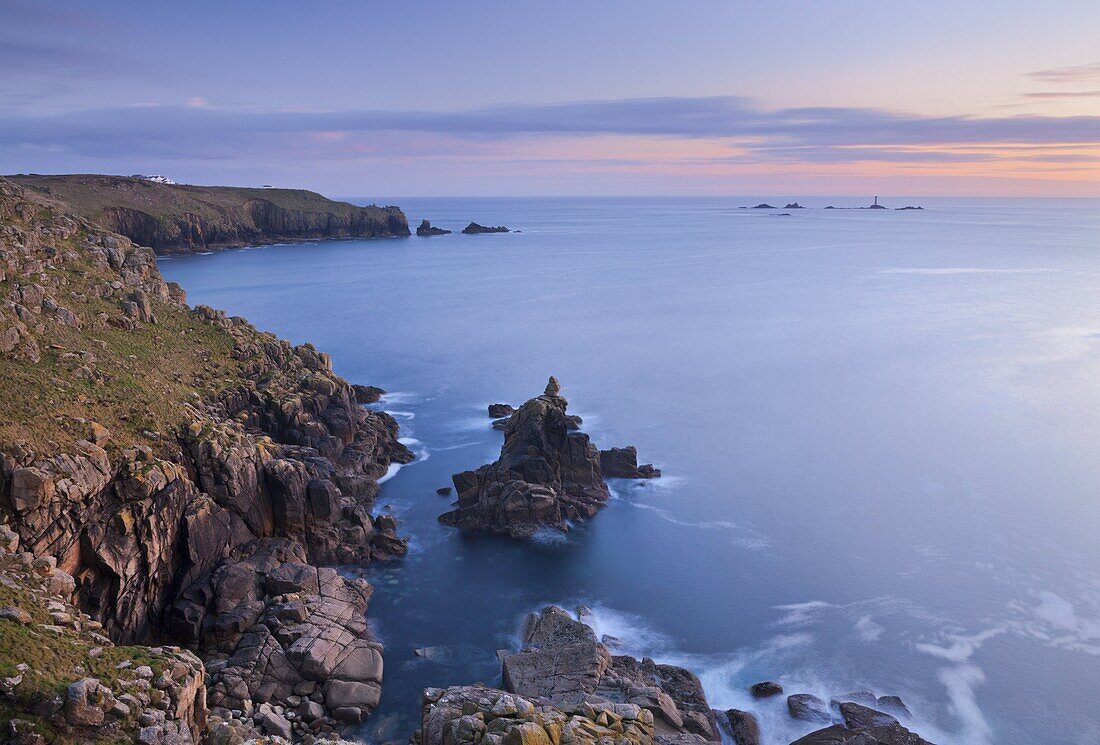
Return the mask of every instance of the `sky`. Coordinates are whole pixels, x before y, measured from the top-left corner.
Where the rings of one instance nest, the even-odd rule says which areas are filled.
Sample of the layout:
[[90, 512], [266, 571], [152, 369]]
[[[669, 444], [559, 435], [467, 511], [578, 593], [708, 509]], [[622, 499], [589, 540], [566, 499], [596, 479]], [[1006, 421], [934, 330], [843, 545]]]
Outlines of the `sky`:
[[746, 0], [561, 0], [551, 3], [477, 0], [329, 1], [0, 0], [0, 173], [159, 173], [184, 183], [305, 187], [336, 196], [551, 195], [805, 195], [1100, 196], [1100, 1], [1054, 1]]

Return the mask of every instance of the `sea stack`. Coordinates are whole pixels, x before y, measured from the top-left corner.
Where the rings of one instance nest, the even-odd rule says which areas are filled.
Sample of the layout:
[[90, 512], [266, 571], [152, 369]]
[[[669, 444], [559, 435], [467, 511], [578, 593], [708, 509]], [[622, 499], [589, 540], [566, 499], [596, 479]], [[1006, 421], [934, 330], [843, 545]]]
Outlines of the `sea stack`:
[[[463, 529], [488, 531], [515, 537], [528, 537], [540, 528], [567, 530], [569, 521], [593, 517], [610, 497], [604, 476], [644, 478], [659, 474], [650, 466], [638, 467], [634, 448], [614, 449], [601, 453], [585, 433], [576, 431], [580, 424], [579, 418], [567, 414], [568, 401], [561, 395], [561, 384], [551, 375], [542, 394], [527, 401], [507, 419], [499, 420], [506, 436], [498, 460], [472, 471], [457, 473], [452, 478], [458, 497], [457, 508], [440, 516], [440, 521]], [[604, 457], [613, 473], [604, 473]]]

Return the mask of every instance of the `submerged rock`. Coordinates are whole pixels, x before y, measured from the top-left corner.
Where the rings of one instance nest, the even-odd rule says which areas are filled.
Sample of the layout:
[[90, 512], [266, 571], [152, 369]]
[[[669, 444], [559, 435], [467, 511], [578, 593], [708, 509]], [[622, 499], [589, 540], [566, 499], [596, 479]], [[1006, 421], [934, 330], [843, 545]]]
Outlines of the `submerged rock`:
[[450, 234], [452, 231], [431, 226], [430, 222], [424, 218], [416, 230], [416, 236], [434, 236]]
[[761, 735], [758, 721], [752, 713], [735, 709], [729, 709], [725, 714], [734, 745], [761, 745]]

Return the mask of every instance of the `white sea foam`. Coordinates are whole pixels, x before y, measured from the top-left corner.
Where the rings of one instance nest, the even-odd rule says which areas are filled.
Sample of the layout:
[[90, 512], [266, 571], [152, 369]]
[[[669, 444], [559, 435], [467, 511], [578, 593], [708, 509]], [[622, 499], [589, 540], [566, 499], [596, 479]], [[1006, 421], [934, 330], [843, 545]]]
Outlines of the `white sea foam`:
[[770, 544], [769, 540], [754, 530], [727, 520], [694, 521], [680, 519], [664, 508], [632, 500], [622, 500], [634, 507], [652, 512], [660, 519], [672, 524], [684, 527], [708, 530], [721, 530], [739, 533], [733, 540], [736, 544], [744, 548], [756, 550], [767, 548]]
[[875, 642], [879, 640], [885, 631], [884, 627], [874, 621], [870, 615], [864, 615], [857, 620], [854, 626], [855, 630], [864, 641], [871, 642]]
[[564, 546], [570, 542], [570, 538], [568, 533], [552, 528], [545, 527], [537, 529], [530, 537], [529, 540], [537, 545], [551, 547]]
[[928, 275], [930, 276], [947, 275], [994, 274], [1031, 274], [1054, 273], [1060, 270], [1053, 268], [1005, 268], [959, 267], [917, 267], [913, 268], [889, 268], [879, 269], [880, 274]]
[[398, 392], [388, 392], [381, 395], [379, 403], [386, 405], [414, 403], [421, 400], [421, 396], [418, 393], [397, 391]]

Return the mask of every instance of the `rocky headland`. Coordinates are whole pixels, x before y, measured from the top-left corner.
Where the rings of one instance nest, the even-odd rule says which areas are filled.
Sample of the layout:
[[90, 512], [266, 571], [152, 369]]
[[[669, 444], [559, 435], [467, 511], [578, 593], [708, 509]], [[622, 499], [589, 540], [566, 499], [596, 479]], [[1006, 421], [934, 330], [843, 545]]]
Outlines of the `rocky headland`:
[[[411, 461], [392, 417], [360, 407], [351, 384], [333, 374], [329, 358], [308, 345], [297, 347], [209, 307], [187, 307], [181, 288], [163, 281], [151, 251], [58, 207], [57, 202], [0, 179], [0, 375], [4, 389], [4, 416], [0, 428], [0, 520], [6, 553], [0, 616], [0, 716], [29, 722], [28, 742], [111, 742], [124, 722], [150, 721], [132, 733], [146, 743], [193, 742], [196, 728], [247, 734], [318, 735], [365, 716], [377, 704], [382, 675], [381, 649], [366, 629], [365, 613], [371, 590], [363, 580], [346, 580], [322, 565], [388, 559], [406, 551], [392, 518], [371, 514], [378, 480], [392, 462]], [[109, 653], [120, 669], [151, 667], [157, 675], [137, 684], [147, 703], [95, 660], [111, 645], [155, 644]], [[206, 724], [189, 703], [186, 699], [202, 698], [211, 715]], [[104, 717], [83, 709], [91, 701]]]
[[[579, 421], [566, 413], [568, 404], [556, 379], [551, 377], [543, 394], [529, 400], [503, 420], [504, 441], [499, 459], [476, 470], [455, 474], [452, 478], [458, 498], [456, 508], [440, 517], [441, 522], [464, 529], [483, 530], [519, 538], [532, 536], [540, 527], [567, 531], [569, 522], [593, 517], [609, 498], [604, 469], [605, 458], [609, 469], [608, 478], [652, 478], [660, 475], [652, 466], [638, 467], [636, 450], [632, 448], [609, 450], [602, 454], [586, 434], [578, 431]], [[505, 413], [504, 405], [494, 405], [489, 413]]]
[[162, 254], [198, 252], [221, 248], [322, 239], [409, 236], [408, 219], [398, 207], [362, 207], [325, 198], [315, 192], [291, 189], [218, 187], [161, 183], [138, 177], [91, 175], [23, 175], [6, 177], [12, 182], [34, 192], [65, 210]]

